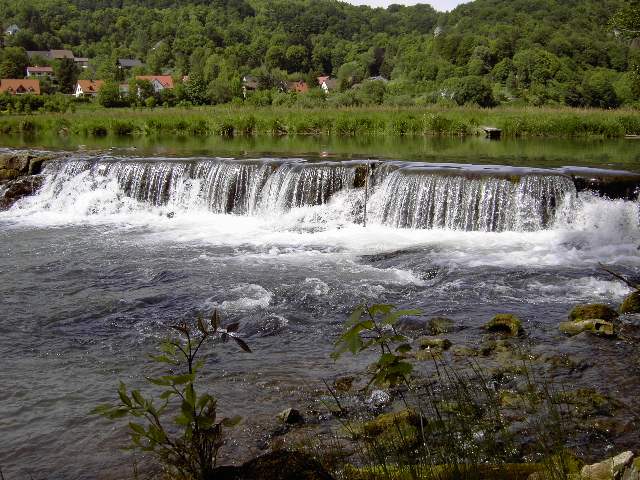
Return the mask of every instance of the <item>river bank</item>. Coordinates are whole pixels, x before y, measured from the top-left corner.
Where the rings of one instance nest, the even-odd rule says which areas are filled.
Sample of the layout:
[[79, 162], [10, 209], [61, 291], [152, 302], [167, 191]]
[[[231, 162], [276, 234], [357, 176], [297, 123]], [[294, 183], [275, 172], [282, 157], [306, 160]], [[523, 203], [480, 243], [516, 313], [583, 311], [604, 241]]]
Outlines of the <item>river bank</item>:
[[482, 127], [488, 126], [501, 129], [503, 138], [618, 138], [640, 135], [640, 114], [634, 110], [586, 110], [566, 108], [506, 108], [485, 109], [468, 107], [450, 108], [435, 107], [427, 108], [402, 108], [380, 107], [376, 108], [304, 109], [271, 107], [259, 108], [221, 106], [213, 107], [138, 109], [90, 109], [69, 113], [42, 113], [30, 115], [0, 115], [0, 133], [5, 134], [33, 134], [80, 135], [88, 137], [111, 137], [177, 135], [192, 137], [222, 137], [267, 135], [276, 137], [305, 135], [346, 137], [367, 136], [387, 136], [392, 137], [423, 136], [465, 137], [486, 135]]

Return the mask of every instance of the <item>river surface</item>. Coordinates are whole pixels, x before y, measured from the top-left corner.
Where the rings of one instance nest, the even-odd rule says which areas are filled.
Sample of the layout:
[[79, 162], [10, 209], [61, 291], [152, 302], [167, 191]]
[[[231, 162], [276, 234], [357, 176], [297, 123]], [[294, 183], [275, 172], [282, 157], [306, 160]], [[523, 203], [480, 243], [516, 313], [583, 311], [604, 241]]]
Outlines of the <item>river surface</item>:
[[[589, 386], [615, 393], [621, 402], [635, 402], [640, 386], [628, 378], [632, 362], [637, 370], [637, 350], [621, 341], [564, 338], [556, 326], [576, 303], [595, 302], [617, 305], [630, 290], [598, 268], [599, 261], [630, 275], [640, 267], [637, 201], [604, 198], [576, 189], [568, 176], [528, 157], [524, 171], [495, 168], [469, 175], [477, 167], [465, 166], [453, 173], [426, 165], [378, 162], [365, 187], [357, 180], [363, 164], [342, 162], [339, 154], [332, 155], [332, 162], [246, 154], [235, 160], [210, 155], [180, 159], [156, 152], [133, 156], [119, 150], [106, 154], [79, 152], [46, 167], [43, 190], [0, 214], [0, 359], [0, 466], [7, 480], [22, 478], [72, 479], [119, 478], [132, 475], [131, 457], [117, 449], [127, 441], [124, 428], [87, 414], [95, 405], [115, 400], [118, 380], [142, 387], [150, 366], [147, 358], [173, 322], [219, 309], [226, 321], [237, 321], [254, 354], [245, 354], [225, 344], [208, 357], [204, 384], [218, 396], [222, 413], [244, 415], [246, 422], [235, 435], [256, 438], [281, 409], [310, 402], [321, 380], [363, 370], [362, 362], [348, 358], [336, 364], [328, 357], [346, 316], [360, 303], [386, 303], [422, 309], [426, 318], [447, 315], [466, 329], [449, 337], [456, 344], [478, 344], [483, 324], [499, 311], [519, 314], [537, 351], [569, 355], [591, 361], [590, 368], [555, 378], [566, 385]], [[565, 164], [557, 153], [553, 165], [597, 165], [593, 158], [581, 164], [572, 154]], [[500, 155], [500, 165], [522, 165], [521, 157]], [[486, 164], [470, 154], [454, 154], [466, 164]], [[367, 225], [363, 226], [365, 195], [367, 202]], [[633, 155], [621, 162], [631, 166]]]

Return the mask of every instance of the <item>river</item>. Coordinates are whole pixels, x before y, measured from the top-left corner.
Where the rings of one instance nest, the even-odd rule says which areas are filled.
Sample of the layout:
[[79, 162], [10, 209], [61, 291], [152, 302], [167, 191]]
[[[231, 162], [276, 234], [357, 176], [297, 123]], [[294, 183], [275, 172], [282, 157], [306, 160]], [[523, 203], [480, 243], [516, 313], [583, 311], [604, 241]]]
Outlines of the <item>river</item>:
[[524, 156], [490, 144], [501, 152], [472, 153], [473, 145], [435, 151], [387, 160], [361, 160], [367, 152], [350, 155], [330, 149], [303, 147], [305, 155], [273, 154], [272, 146], [242, 153], [189, 150], [168, 146], [102, 151], [75, 149], [68, 159], [47, 164], [43, 189], [0, 214], [0, 359], [0, 466], [7, 480], [28, 477], [54, 479], [120, 478], [131, 474], [131, 457], [116, 448], [127, 441], [124, 429], [87, 413], [97, 404], [115, 400], [118, 380], [141, 387], [149, 370], [148, 356], [173, 322], [219, 309], [226, 321], [237, 321], [254, 354], [245, 354], [225, 344], [208, 356], [204, 384], [218, 395], [221, 412], [245, 416], [245, 424], [235, 433], [236, 445], [249, 445], [252, 454], [261, 453], [255, 440], [282, 408], [312, 404], [321, 380], [364, 370], [362, 362], [347, 358], [336, 364], [328, 357], [346, 316], [360, 303], [389, 303], [423, 310], [425, 316], [448, 316], [464, 329], [448, 336], [456, 344], [478, 344], [483, 324], [498, 312], [519, 314], [535, 352], [560, 354], [589, 362], [589, 369], [555, 374], [553, 380], [567, 385], [597, 387], [613, 393], [623, 402], [635, 402], [640, 386], [626, 378], [638, 351], [625, 343], [594, 338], [580, 341], [562, 336], [557, 327], [576, 303], [596, 302], [617, 305], [630, 290], [599, 268], [599, 261], [630, 275], [640, 269], [638, 203], [630, 198], [606, 198], [577, 187], [573, 174], [584, 170], [559, 168], [566, 165], [637, 170], [636, 155], [621, 143], [624, 154], [599, 164], [593, 146], [584, 146], [584, 163], [576, 146], [540, 158], [526, 144]]

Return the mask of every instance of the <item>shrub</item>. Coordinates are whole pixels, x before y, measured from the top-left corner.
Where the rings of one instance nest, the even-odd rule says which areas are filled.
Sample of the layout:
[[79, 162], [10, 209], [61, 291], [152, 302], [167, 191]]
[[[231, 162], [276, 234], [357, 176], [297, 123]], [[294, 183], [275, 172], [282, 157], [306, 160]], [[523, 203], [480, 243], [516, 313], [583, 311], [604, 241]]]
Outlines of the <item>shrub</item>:
[[[180, 334], [181, 339], [172, 339], [162, 342], [159, 355], [151, 357], [153, 361], [166, 366], [166, 374], [155, 378], [147, 378], [148, 382], [163, 389], [157, 399], [146, 397], [138, 390], [129, 391], [124, 383], [120, 383], [118, 394], [120, 401], [117, 405], [106, 404], [96, 407], [92, 412], [113, 420], [131, 416], [135, 420], [128, 424], [132, 448], [150, 453], [166, 467], [170, 477], [180, 478], [209, 479], [213, 477], [219, 451], [224, 444], [223, 428], [238, 425], [240, 417], [218, 419], [217, 414], [217, 399], [208, 393], [199, 394], [196, 389], [196, 378], [205, 363], [197, 357], [205, 342], [227, 342], [233, 339], [245, 352], [252, 352], [246, 343], [236, 335], [238, 324], [231, 324], [223, 328], [218, 314], [215, 310], [208, 326], [199, 316], [194, 327], [184, 322], [171, 327]], [[169, 428], [166, 419], [171, 413], [178, 413], [173, 419], [174, 428]]]

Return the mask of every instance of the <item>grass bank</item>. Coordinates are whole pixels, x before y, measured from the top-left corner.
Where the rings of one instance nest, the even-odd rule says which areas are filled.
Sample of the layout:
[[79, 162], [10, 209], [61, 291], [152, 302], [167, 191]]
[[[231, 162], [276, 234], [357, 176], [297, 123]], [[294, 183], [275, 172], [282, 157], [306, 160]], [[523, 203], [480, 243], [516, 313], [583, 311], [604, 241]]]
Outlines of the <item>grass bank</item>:
[[172, 135], [206, 137], [210, 136], [307, 135], [351, 137], [364, 135], [379, 136], [470, 136], [483, 134], [481, 126], [499, 127], [506, 138], [531, 137], [581, 138], [589, 137], [618, 138], [627, 135], [640, 135], [640, 113], [632, 110], [592, 110], [536, 108], [508, 108], [486, 109], [464, 107], [451, 109], [437, 108], [389, 108], [301, 109], [272, 107], [256, 108], [222, 106], [218, 107], [138, 109], [90, 109], [69, 113], [45, 113], [30, 115], [0, 115], [0, 134], [54, 133], [62, 135], [70, 134], [99, 137], [106, 136], [141, 136]]

